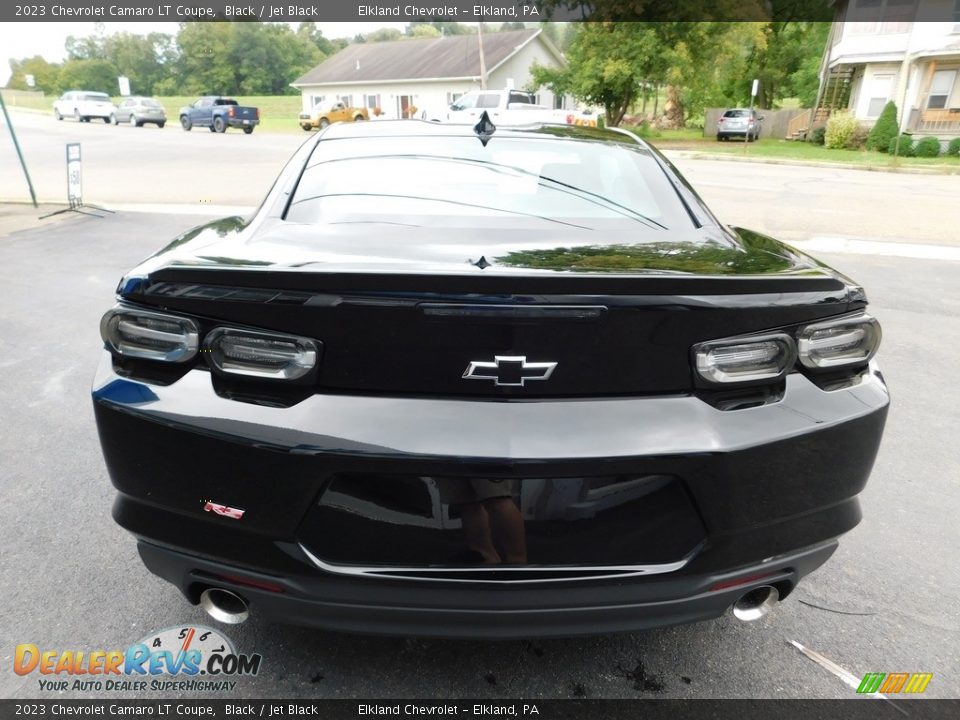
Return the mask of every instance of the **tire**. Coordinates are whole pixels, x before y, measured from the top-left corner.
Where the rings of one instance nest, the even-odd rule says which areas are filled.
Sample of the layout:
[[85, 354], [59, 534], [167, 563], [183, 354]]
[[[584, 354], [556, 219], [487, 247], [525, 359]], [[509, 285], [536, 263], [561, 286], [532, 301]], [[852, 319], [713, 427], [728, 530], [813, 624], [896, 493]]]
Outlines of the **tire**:
[[128, 122], [131, 126], [138, 127], [142, 126], [141, 125], [137, 120], [135, 114], [131, 113], [129, 117]]
[[76, 108], [74, 108], [73, 114], [76, 121], [82, 123], [83, 119], [79, 113], [79, 110]]
[[365, 120], [364, 116], [358, 114], [358, 115], [354, 117], [354, 122], [360, 122]]
[[180, 117], [180, 122], [182, 127], [184, 131], [188, 131], [189, 132], [192, 128], [192, 122], [188, 116], [185, 115]]
[[106, 120], [106, 121], [115, 126], [118, 125], [118, 121], [115, 114], [111, 114]]
[[319, 121], [318, 126], [320, 130], [322, 130], [326, 128], [330, 125], [330, 122], [325, 118], [321, 118]]
[[59, 111], [59, 110], [55, 108], [54, 110], [54, 114], [55, 118], [58, 122], [63, 120], [63, 116]]
[[212, 133], [217, 131], [216, 130], [212, 124], [208, 126], [207, 126], [209, 131]]
[[213, 128], [215, 132], [220, 133], [224, 133], [226, 129], [226, 125], [222, 117], [215, 117], [213, 121]]
[[311, 125], [305, 125], [301, 124], [301, 128], [305, 131], [309, 132], [313, 129]]
[[253, 127], [243, 127], [243, 132], [248, 135], [253, 133], [254, 129]]
[[163, 129], [165, 125], [165, 122], [160, 122], [156, 124], [158, 128], [159, 129]]

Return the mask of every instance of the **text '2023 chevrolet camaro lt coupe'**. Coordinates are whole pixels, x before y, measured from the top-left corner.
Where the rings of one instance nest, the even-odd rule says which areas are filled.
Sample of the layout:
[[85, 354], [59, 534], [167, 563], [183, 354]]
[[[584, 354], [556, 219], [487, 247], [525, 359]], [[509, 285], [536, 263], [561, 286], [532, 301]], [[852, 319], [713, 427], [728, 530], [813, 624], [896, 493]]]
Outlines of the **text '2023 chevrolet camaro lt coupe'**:
[[837, 549], [838, 538], [861, 520], [858, 502], [878, 450], [890, 399], [873, 358], [881, 338], [862, 289], [841, 274], [772, 238], [720, 224], [667, 159], [625, 131], [543, 125], [497, 129], [485, 119], [475, 127], [404, 121], [332, 125], [299, 149], [252, 218], [227, 218], [190, 231], [125, 275], [100, 327], [105, 346], [92, 393], [105, 462], [118, 493], [112, 514], [136, 538], [144, 564], [221, 621], [238, 623], [249, 616], [345, 631], [430, 636], [516, 637], [605, 633], [715, 618], [730, 609], [743, 620], [762, 617]]

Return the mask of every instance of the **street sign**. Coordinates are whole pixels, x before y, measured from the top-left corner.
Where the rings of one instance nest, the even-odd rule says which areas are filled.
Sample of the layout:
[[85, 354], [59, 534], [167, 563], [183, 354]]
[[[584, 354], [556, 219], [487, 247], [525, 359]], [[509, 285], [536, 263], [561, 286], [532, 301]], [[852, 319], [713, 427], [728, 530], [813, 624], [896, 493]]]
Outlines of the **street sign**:
[[130, 96], [130, 82], [128, 77], [122, 76], [118, 76], [118, 83], [121, 96], [126, 97]]
[[72, 209], [83, 205], [82, 196], [81, 148], [80, 143], [70, 143], [66, 145], [66, 157], [68, 189], [68, 200]]
[[25, 81], [29, 88], [34, 88], [36, 85], [35, 76], [31, 74], [25, 74]]
[[756, 97], [758, 93], [759, 83], [759, 79], [754, 79], [752, 85], [751, 96], [752, 98]]

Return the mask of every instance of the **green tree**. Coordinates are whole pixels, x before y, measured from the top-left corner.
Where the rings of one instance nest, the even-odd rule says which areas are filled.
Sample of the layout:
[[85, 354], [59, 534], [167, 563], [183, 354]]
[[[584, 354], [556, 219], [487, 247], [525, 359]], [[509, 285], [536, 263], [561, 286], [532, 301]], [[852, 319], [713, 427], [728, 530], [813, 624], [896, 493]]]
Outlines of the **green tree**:
[[118, 74], [115, 67], [106, 60], [98, 59], [68, 60], [62, 67], [59, 76], [59, 82], [63, 90], [75, 89], [102, 92], [112, 95], [117, 94], [119, 89], [117, 80]]
[[[34, 57], [17, 60], [10, 59], [11, 76], [6, 86], [12, 89], [29, 90], [38, 90], [48, 94], [56, 95], [60, 93], [62, 89], [60, 83], [60, 64], [51, 63], [39, 56]], [[31, 88], [26, 81], [26, 75], [34, 75], [35, 85]]]
[[891, 140], [896, 137], [899, 131], [897, 119], [897, 109], [896, 105], [893, 101], [889, 101], [885, 106], [869, 134], [866, 143], [866, 148], [877, 150], [880, 152], [886, 152]]
[[401, 39], [403, 37], [403, 33], [399, 30], [395, 28], [381, 28], [364, 35], [365, 42], [378, 42], [393, 41]]
[[657, 65], [655, 32], [644, 23], [590, 23], [583, 26], [569, 50], [567, 67], [558, 69], [535, 65], [531, 70], [532, 81], [539, 86], [548, 86], [556, 94], [571, 94], [581, 101], [604, 107], [607, 125], [618, 126], [636, 98], [642, 82], [649, 78]]
[[435, 27], [429, 24], [423, 23], [419, 23], [408, 26], [406, 34], [408, 37], [417, 38], [437, 38], [441, 37], [441, 32]]
[[151, 33], [145, 36], [124, 32], [104, 37], [102, 44], [103, 58], [112, 64], [119, 74], [129, 78], [132, 93], [136, 94], [151, 95], [155, 93], [155, 86], [168, 74], [168, 64], [175, 60], [174, 43], [172, 36], [160, 33]]

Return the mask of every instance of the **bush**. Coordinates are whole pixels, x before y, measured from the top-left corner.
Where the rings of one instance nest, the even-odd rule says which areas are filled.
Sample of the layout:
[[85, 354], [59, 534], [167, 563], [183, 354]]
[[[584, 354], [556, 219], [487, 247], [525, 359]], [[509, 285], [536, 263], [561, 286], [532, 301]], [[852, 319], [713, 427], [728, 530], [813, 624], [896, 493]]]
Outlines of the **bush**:
[[885, 106], [872, 129], [867, 139], [866, 148], [885, 152], [890, 144], [890, 140], [896, 137], [898, 132], [897, 113], [897, 109], [894, 102], [890, 101]]
[[954, 157], [960, 157], [960, 136], [951, 140], [946, 151], [946, 155]]
[[842, 149], [847, 147], [847, 144], [859, 129], [859, 123], [855, 117], [848, 112], [842, 112], [832, 115], [828, 120], [825, 133], [825, 146], [830, 149]]
[[825, 127], [818, 127], [813, 130], [809, 138], [809, 142], [816, 145], [824, 145], [825, 141], [825, 134], [826, 130]]
[[[905, 134], [900, 136], [899, 156], [905, 157], [909, 157], [913, 156], [913, 140], [911, 136]], [[897, 154], [896, 151], [897, 137], [892, 137], [888, 143], [887, 152], [892, 155]]]
[[848, 139], [844, 147], [851, 150], [860, 150], [864, 149], [870, 130], [859, 125], [855, 131]]
[[941, 148], [939, 140], [935, 137], [924, 137], [919, 140], [913, 150], [914, 155], [917, 157], [934, 158], [939, 156]]

